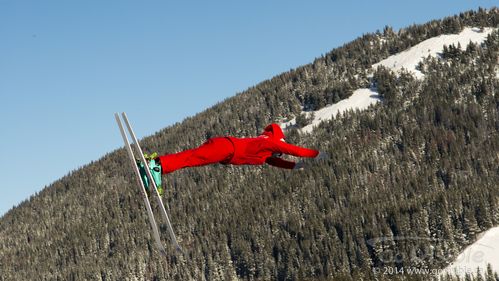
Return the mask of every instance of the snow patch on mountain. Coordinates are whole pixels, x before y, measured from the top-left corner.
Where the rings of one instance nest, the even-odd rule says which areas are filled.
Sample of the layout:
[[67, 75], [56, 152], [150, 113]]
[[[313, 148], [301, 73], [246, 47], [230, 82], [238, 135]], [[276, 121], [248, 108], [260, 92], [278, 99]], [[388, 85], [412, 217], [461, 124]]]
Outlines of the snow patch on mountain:
[[466, 248], [456, 259], [456, 260], [446, 267], [442, 273], [444, 275], [448, 273], [452, 275], [457, 275], [463, 278], [467, 273], [476, 276], [477, 268], [480, 268], [480, 272], [484, 273], [487, 269], [487, 264], [491, 264], [492, 270], [499, 273], [499, 227], [494, 227], [483, 233], [479, 236], [480, 238], [474, 243]]
[[[306, 114], [309, 118], [312, 114], [314, 117], [310, 124], [300, 129], [300, 132], [305, 133], [309, 133], [318, 125], [323, 121], [330, 120], [339, 114], [349, 110], [362, 110], [366, 109], [371, 105], [376, 103], [380, 101], [381, 99], [378, 93], [371, 89], [362, 88], [355, 91], [350, 97], [340, 101], [336, 104], [330, 105], [316, 111], [310, 112], [302, 112], [302, 114]], [[287, 122], [279, 124], [283, 129], [296, 124], [296, 117], [295, 118]]]
[[[417, 69], [417, 65], [425, 58], [429, 56], [436, 57], [443, 52], [444, 45], [460, 45], [464, 49], [472, 42], [476, 44], [480, 44], [484, 42], [489, 34], [497, 28], [474, 28], [468, 27], [458, 34], [447, 34], [428, 39], [400, 53], [391, 56], [373, 65], [372, 68], [374, 69], [382, 65], [396, 72], [405, 69], [411, 72], [419, 79], [425, 76]], [[363, 88], [357, 90], [348, 98], [337, 103], [312, 112], [301, 112], [308, 117], [313, 116], [311, 123], [299, 130], [303, 133], [309, 133], [319, 124], [323, 121], [330, 120], [340, 113], [350, 110], [363, 110], [376, 103], [381, 100], [379, 94], [372, 89], [367, 89]], [[280, 124], [281, 128], [285, 128], [296, 125], [296, 118]]]
[[476, 44], [480, 44], [484, 42], [489, 34], [495, 30], [495, 28], [484, 28], [484, 29], [468, 27], [458, 34], [446, 34], [428, 39], [400, 53], [393, 55], [382, 61], [373, 65], [373, 68], [376, 68], [380, 65], [384, 66], [396, 72], [405, 69], [411, 72], [419, 79], [423, 78], [424, 76], [420, 71], [416, 69], [418, 64], [425, 58], [429, 56], [436, 57], [443, 52], [444, 45], [453, 45], [458, 46], [459, 43], [462, 49], [464, 49], [472, 42]]

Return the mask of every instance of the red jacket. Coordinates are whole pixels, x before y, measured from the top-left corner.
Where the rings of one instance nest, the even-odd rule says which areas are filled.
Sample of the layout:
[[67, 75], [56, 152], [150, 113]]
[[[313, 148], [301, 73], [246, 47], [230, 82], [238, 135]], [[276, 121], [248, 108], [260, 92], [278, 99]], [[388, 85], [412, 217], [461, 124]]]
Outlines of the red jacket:
[[283, 168], [293, 168], [296, 164], [293, 162], [284, 160], [278, 157], [275, 157], [276, 154], [287, 154], [300, 157], [316, 157], [320, 151], [304, 148], [289, 144], [284, 141], [285, 137], [279, 125], [275, 124], [270, 124], [265, 128], [263, 133], [259, 137], [253, 138], [243, 138], [227, 137], [234, 144], [234, 153], [232, 157], [227, 163], [237, 165], [260, 165], [266, 163]]

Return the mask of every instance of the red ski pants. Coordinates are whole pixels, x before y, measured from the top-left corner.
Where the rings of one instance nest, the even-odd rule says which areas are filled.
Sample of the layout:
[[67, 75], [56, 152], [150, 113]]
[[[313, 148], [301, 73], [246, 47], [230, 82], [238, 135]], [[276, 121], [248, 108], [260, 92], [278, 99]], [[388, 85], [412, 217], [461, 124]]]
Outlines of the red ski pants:
[[234, 145], [228, 138], [222, 137], [210, 138], [203, 144], [196, 148], [183, 151], [178, 153], [159, 156], [162, 168], [162, 173], [166, 174], [182, 168], [200, 166], [217, 163], [230, 161], [234, 153]]

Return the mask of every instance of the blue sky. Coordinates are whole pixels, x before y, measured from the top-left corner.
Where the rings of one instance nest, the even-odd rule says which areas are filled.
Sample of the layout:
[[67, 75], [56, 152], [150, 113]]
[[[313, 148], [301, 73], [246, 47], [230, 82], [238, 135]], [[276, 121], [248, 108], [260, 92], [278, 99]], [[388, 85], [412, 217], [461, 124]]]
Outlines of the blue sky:
[[4, 160], [0, 162], [0, 215], [67, 173], [121, 146], [122, 142], [112, 113], [126, 110], [139, 137], [144, 137], [213, 105], [222, 100], [275, 75], [307, 63], [327, 52], [366, 33], [381, 30], [387, 24], [397, 29], [415, 23], [422, 23], [479, 7], [492, 8], [494, 1], [465, 0], [427, 1], [224, 1], [76, 1], [0, 0], [0, 154]]

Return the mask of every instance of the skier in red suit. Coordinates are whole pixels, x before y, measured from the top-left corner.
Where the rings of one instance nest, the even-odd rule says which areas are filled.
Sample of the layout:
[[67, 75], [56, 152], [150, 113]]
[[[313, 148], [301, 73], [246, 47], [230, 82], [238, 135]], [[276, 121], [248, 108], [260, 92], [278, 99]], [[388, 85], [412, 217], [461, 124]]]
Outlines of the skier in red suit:
[[285, 160], [279, 157], [283, 154], [287, 154], [300, 157], [306, 157], [313, 158], [319, 155], [319, 151], [289, 144], [284, 141], [285, 137], [279, 125], [275, 124], [271, 124], [266, 127], [261, 135], [257, 137], [251, 138], [219, 137], [211, 138], [199, 147], [172, 154], [163, 155], [155, 159], [161, 166], [163, 175], [187, 167], [194, 167], [217, 163], [239, 165], [261, 165], [265, 163], [277, 167], [289, 169], [294, 169], [299, 168], [295, 162]]

